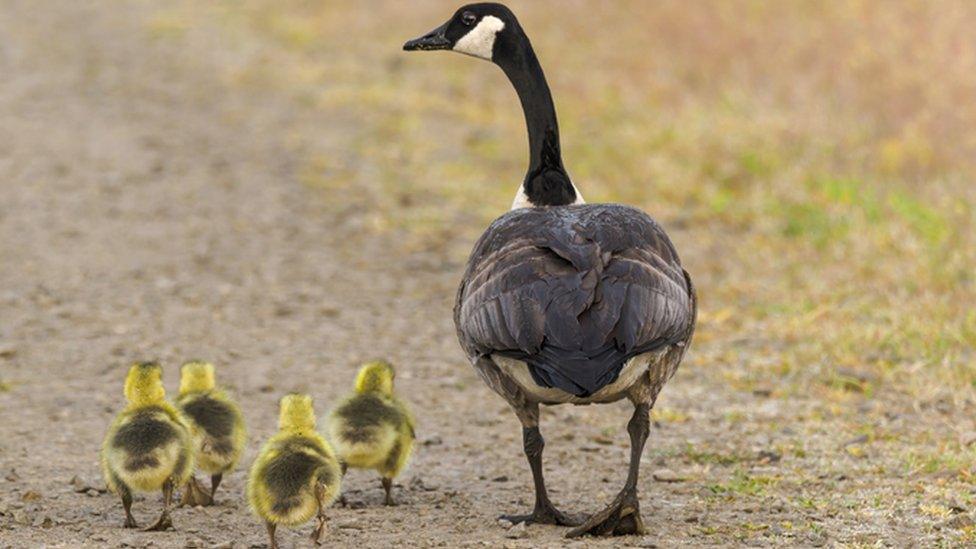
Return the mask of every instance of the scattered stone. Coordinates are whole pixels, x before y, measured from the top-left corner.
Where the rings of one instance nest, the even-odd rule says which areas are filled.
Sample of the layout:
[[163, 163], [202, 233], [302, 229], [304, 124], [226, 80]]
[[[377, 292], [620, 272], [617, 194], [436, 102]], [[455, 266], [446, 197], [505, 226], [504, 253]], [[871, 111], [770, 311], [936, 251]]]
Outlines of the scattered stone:
[[492, 479], [493, 482], [506, 482], [510, 479], [509, 478], [508, 476], [502, 475], [503, 476], [499, 476]]
[[33, 490], [29, 490], [22, 495], [21, 498], [22, 501], [29, 502], [38, 501], [42, 499], [41, 494]]
[[610, 438], [602, 435], [597, 435], [592, 438], [593, 441], [598, 444], [607, 446], [612, 445], [614, 441]]
[[184, 549], [202, 549], [207, 547], [207, 543], [201, 539], [192, 539], [186, 541], [184, 545]]
[[75, 493], [87, 493], [93, 490], [97, 493], [102, 493], [107, 492], [108, 489], [96, 487], [76, 475], [72, 477], [72, 478], [69, 482]]
[[959, 514], [943, 522], [943, 526], [946, 527], [956, 529], [964, 529], [973, 527], [976, 523], [969, 514]]
[[234, 545], [234, 541], [228, 541], [223, 543], [215, 544], [210, 546], [210, 549], [233, 549]]
[[99, 496], [101, 492], [99, 490], [92, 488], [90, 488], [85, 492], [88, 497], [95, 497]]
[[46, 529], [53, 527], [55, 523], [49, 516], [45, 516], [39, 520], [35, 520], [35, 525], [40, 527]]
[[687, 477], [682, 476], [671, 470], [663, 467], [662, 469], [658, 469], [652, 472], [652, 477], [655, 481], [662, 482], [673, 483], [686, 481]]
[[864, 434], [849, 440], [845, 442], [842, 446], [846, 447], [857, 444], [862, 444], [868, 442], [869, 438], [868, 435]]
[[499, 519], [497, 522], [501, 527], [507, 529], [511, 529], [514, 525], [513, 523], [506, 519]]
[[338, 524], [337, 528], [341, 529], [362, 530], [365, 528], [359, 523], [357, 519], [350, 519], [352, 520], [347, 520]]
[[425, 446], [437, 446], [443, 444], [442, 438], [438, 436], [436, 436], [425, 439], [422, 444]]
[[960, 436], [960, 444], [963, 446], [971, 446], [976, 443], [976, 431], [972, 431], [964, 433]]
[[506, 534], [506, 537], [512, 539], [521, 539], [527, 537], [528, 533], [525, 521], [511, 527]]
[[15, 482], [21, 479], [20, 478], [15, 469], [11, 469], [8, 474], [4, 477], [7, 481], [11, 482]]
[[11, 343], [4, 342], [0, 342], [0, 358], [11, 358], [17, 354], [17, 348]]

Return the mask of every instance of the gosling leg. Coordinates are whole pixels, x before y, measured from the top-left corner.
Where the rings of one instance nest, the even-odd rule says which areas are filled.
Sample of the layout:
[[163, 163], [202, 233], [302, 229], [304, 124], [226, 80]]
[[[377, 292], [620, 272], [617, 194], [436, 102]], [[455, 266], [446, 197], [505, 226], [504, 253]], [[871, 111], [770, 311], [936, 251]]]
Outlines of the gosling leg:
[[315, 493], [318, 506], [317, 517], [317, 526], [313, 531], [311, 535], [311, 541], [316, 545], [320, 545], [322, 536], [326, 528], [326, 521], [324, 500], [325, 498], [325, 486], [318, 482], [315, 487]]
[[387, 506], [392, 506], [396, 505], [392, 497], [392, 478], [381, 477], [381, 482], [385, 492], [385, 497], [384, 504]]
[[123, 527], [126, 528], [137, 528], [138, 526], [131, 512], [132, 498], [131, 492], [127, 486], [122, 485], [120, 488], [122, 502], [126, 517]]
[[269, 545], [270, 549], [279, 549], [276, 539], [276, 524], [270, 522], [266, 522], [266, 528], [269, 538]]
[[222, 478], [222, 473], [216, 473], [211, 476], [211, 491], [210, 495], [211, 499], [211, 502], [213, 502], [214, 496], [217, 489], [221, 482]]
[[171, 477], [164, 483], [162, 489], [164, 501], [163, 509], [159, 518], [155, 524], [146, 529], [146, 531], [163, 531], [174, 527], [170, 515], [170, 508], [172, 504], [172, 498], [174, 487], [174, 483]]

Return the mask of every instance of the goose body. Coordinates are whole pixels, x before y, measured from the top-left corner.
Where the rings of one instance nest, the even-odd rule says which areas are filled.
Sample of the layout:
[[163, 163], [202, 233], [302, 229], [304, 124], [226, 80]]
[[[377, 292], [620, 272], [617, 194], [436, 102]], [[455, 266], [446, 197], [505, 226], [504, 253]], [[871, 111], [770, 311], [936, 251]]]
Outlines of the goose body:
[[[456, 297], [454, 319], [462, 349], [488, 385], [510, 404], [523, 426], [523, 446], [533, 474], [537, 502], [531, 514], [504, 516], [514, 522], [540, 522], [578, 526], [568, 535], [641, 533], [644, 529], [636, 489], [641, 454], [649, 431], [649, 413], [660, 390], [676, 370], [695, 330], [696, 292], [667, 233], [649, 215], [635, 208], [614, 204], [586, 204], [562, 162], [555, 109], [544, 73], [525, 32], [511, 11], [499, 3], [481, 3], [462, 6], [446, 24], [404, 45], [405, 50], [451, 50], [494, 62], [505, 72], [519, 96], [528, 128], [529, 166], [510, 211], [492, 222], [473, 248]], [[632, 447], [627, 482], [612, 503], [580, 524], [556, 509], [547, 496], [542, 468], [543, 439], [539, 427], [539, 405], [606, 403], [626, 398], [636, 406], [628, 427]]]
[[456, 299], [455, 320], [462, 346], [470, 358], [489, 357], [530, 396], [543, 404], [606, 402], [620, 399], [644, 370], [665, 382], [673, 372], [672, 364], [657, 365], [656, 358], [668, 355], [669, 348], [683, 349], [692, 330], [694, 303], [690, 296], [690, 279], [681, 267], [673, 245], [658, 224], [638, 209], [610, 204], [516, 209], [494, 221], [475, 246]]

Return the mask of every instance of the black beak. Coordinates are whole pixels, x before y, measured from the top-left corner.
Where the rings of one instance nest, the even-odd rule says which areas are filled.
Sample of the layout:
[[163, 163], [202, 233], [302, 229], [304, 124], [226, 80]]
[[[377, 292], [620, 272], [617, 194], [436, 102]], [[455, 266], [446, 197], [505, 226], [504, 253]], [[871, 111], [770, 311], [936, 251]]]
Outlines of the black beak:
[[445, 24], [419, 38], [414, 39], [406, 42], [403, 47], [404, 51], [427, 50], [439, 50], [450, 49], [452, 45], [445, 35], [448, 24]]

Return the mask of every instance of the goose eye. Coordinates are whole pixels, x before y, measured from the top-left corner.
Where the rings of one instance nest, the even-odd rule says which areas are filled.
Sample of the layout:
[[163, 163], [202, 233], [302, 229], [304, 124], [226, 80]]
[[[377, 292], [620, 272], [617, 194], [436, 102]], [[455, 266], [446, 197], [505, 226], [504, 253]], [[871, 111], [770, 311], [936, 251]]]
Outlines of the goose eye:
[[477, 18], [475, 14], [469, 11], [467, 11], [462, 14], [461, 19], [463, 23], [468, 26], [473, 25]]

